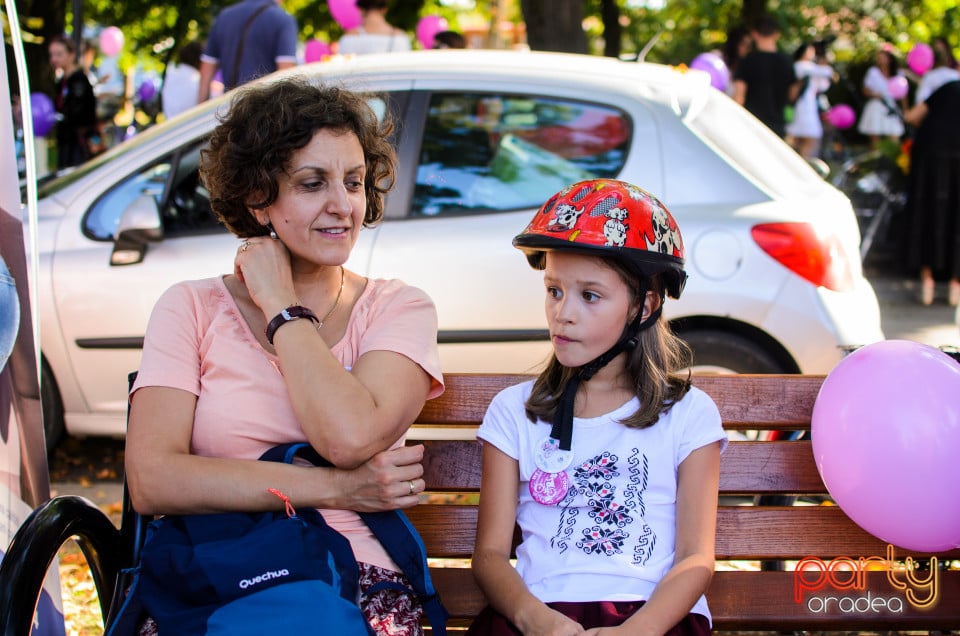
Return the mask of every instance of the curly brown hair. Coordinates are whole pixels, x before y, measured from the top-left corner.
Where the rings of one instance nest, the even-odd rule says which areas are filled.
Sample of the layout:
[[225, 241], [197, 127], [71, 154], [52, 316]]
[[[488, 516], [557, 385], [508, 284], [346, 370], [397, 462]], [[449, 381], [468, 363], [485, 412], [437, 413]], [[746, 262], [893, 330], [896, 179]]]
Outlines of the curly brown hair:
[[362, 95], [338, 86], [314, 85], [302, 78], [289, 78], [276, 81], [255, 84], [238, 89], [229, 109], [211, 134], [208, 145], [201, 151], [200, 176], [210, 195], [211, 208], [221, 222], [240, 238], [268, 235], [269, 228], [260, 224], [250, 210], [267, 208], [276, 201], [279, 191], [278, 176], [286, 170], [294, 152], [309, 144], [316, 132], [323, 129], [355, 133], [363, 150], [366, 165], [365, 190], [367, 206], [363, 224], [368, 227], [382, 219], [385, 195], [393, 185], [396, 162], [395, 151], [389, 140], [393, 129], [392, 119], [386, 114], [381, 121]]

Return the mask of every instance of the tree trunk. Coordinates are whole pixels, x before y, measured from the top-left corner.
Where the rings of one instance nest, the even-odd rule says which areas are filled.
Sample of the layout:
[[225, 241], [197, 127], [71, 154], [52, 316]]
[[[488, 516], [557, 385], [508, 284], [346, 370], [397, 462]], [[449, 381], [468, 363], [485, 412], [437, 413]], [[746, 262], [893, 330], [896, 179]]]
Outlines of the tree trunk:
[[610, 57], [619, 58], [621, 52], [622, 30], [620, 22], [620, 10], [615, 0], [602, 0], [601, 5], [601, 16], [604, 28], [604, 55]]
[[526, 26], [528, 43], [531, 49], [536, 50], [578, 53], [587, 53], [587, 42], [583, 29], [584, 9], [582, 0], [521, 0], [521, 9]]

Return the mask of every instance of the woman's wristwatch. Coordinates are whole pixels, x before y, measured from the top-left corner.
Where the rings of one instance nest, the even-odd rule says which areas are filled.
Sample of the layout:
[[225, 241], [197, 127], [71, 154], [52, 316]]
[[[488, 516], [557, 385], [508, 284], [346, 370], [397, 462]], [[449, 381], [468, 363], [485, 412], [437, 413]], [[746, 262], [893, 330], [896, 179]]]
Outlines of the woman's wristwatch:
[[319, 319], [309, 308], [298, 305], [293, 305], [284, 309], [273, 318], [268, 324], [265, 330], [265, 335], [268, 342], [272, 345], [275, 333], [281, 326], [297, 319], [306, 318], [312, 321], [316, 324], [319, 324]]

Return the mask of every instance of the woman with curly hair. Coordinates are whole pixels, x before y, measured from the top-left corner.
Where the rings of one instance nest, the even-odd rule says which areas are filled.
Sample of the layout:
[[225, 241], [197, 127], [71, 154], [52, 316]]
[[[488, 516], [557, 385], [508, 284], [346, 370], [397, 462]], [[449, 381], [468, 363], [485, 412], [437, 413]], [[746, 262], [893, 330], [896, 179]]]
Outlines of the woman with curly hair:
[[[216, 216], [241, 239], [229, 274], [175, 284], [157, 301], [148, 326], [139, 373], [131, 392], [131, 410], [126, 445], [126, 472], [132, 504], [140, 514], [250, 512], [283, 509], [283, 502], [267, 489], [281, 490], [295, 506], [321, 509], [326, 522], [348, 538], [360, 567], [360, 589], [389, 588], [362, 597], [361, 607], [376, 633], [419, 634], [420, 606], [414, 595], [396, 589], [404, 576], [355, 512], [399, 509], [415, 505], [423, 486], [420, 446], [404, 447], [404, 435], [426, 400], [443, 391], [436, 340], [437, 316], [432, 300], [422, 291], [396, 280], [368, 279], [343, 267], [362, 229], [381, 220], [384, 195], [393, 180], [396, 154], [389, 143], [390, 121], [381, 121], [361, 96], [337, 87], [318, 87], [296, 78], [241, 87], [202, 153], [200, 171]], [[263, 452], [277, 444], [306, 441], [334, 466], [328, 468], [257, 461]]]

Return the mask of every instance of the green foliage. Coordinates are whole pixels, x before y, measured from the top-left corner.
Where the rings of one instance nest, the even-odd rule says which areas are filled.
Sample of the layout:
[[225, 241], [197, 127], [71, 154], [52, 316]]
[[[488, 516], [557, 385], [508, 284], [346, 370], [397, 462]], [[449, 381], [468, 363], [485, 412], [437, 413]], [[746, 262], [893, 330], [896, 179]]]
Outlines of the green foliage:
[[[785, 51], [792, 52], [801, 42], [829, 37], [836, 37], [832, 51], [839, 66], [858, 70], [867, 66], [878, 48], [886, 42], [894, 45], [903, 59], [916, 42], [929, 42], [934, 36], [945, 35], [956, 50], [960, 50], [960, 0], [788, 0], [764, 0], [759, 7], [777, 18], [784, 31], [779, 45]], [[619, 0], [624, 25], [622, 48], [624, 56], [635, 55], [655, 37], [657, 41], [646, 56], [645, 60], [672, 64], [689, 63], [700, 52], [721, 49], [728, 29], [743, 22], [744, 2], [728, 0], [666, 0], [662, 3], [651, 0]], [[590, 34], [599, 39], [603, 32]], [[591, 9], [600, 3], [590, 2]]]
[[[955, 50], [960, 50], [960, 0], [617, 0], [622, 28], [621, 46], [622, 56], [635, 56], [656, 37], [656, 41], [645, 58], [650, 61], [674, 64], [688, 63], [700, 52], [719, 49], [725, 41], [727, 29], [741, 22], [743, 12], [766, 10], [777, 17], [784, 29], [780, 47], [790, 52], [802, 41], [830, 35], [838, 37], [833, 49], [838, 66], [863, 69], [883, 42], [893, 43], [903, 58], [915, 43], [946, 34]], [[120, 65], [125, 71], [135, 66], [160, 72], [182, 44], [192, 39], [205, 37], [217, 12], [232, 0], [197, 0], [166, 5], [152, 0], [82, 0], [84, 25], [88, 31], [115, 24], [124, 32], [126, 42]], [[438, 15], [446, 18], [451, 28], [462, 31], [461, 23], [489, 20], [500, 11], [495, 19], [520, 21], [518, 0], [407, 0], [394, 2], [388, 17], [391, 22], [413, 34], [421, 16]], [[344, 30], [334, 21], [324, 0], [284, 0], [284, 6], [296, 16], [303, 41], [313, 38], [334, 43]], [[591, 0], [584, 4], [589, 16], [586, 21], [591, 53], [602, 54], [604, 49], [599, 0]], [[66, 15], [47, 17], [51, 21], [71, 25], [70, 0], [50, 0], [50, 4]], [[546, 0], [554, 5], [582, 0]]]

